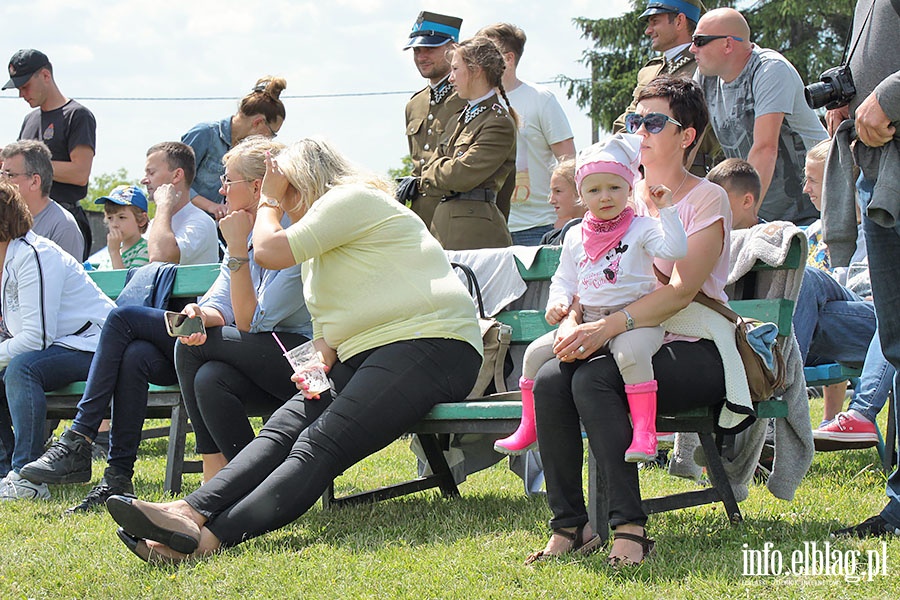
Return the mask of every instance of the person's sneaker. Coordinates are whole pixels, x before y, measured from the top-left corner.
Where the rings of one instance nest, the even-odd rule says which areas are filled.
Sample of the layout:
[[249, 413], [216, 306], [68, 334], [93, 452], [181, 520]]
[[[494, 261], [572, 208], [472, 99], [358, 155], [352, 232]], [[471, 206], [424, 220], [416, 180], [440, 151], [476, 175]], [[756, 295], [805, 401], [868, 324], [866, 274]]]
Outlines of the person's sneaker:
[[855, 526], [845, 528], [837, 530], [831, 533], [831, 537], [855, 536], [860, 538], [875, 537], [894, 535], [900, 535], [900, 529], [886, 522], [880, 515], [876, 515]]
[[853, 411], [837, 413], [833, 420], [812, 431], [816, 450], [826, 451], [846, 449], [867, 448], [878, 444], [878, 435], [875, 424]]
[[66, 510], [65, 513], [70, 514], [87, 511], [99, 507], [105, 506], [106, 500], [113, 495], [120, 495], [124, 496], [135, 497], [131, 478], [126, 475], [120, 474], [108, 467], [101, 481], [91, 489], [81, 503]]
[[50, 493], [47, 484], [35, 484], [21, 477], [20, 474], [10, 471], [4, 479], [3, 485], [0, 489], [0, 501], [28, 499], [34, 500], [35, 499], [46, 500], [50, 499]]
[[40, 458], [26, 465], [20, 469], [20, 475], [31, 482], [41, 484], [65, 484], [90, 482], [91, 476], [92, 444], [84, 437], [70, 430], [65, 430], [57, 441]]

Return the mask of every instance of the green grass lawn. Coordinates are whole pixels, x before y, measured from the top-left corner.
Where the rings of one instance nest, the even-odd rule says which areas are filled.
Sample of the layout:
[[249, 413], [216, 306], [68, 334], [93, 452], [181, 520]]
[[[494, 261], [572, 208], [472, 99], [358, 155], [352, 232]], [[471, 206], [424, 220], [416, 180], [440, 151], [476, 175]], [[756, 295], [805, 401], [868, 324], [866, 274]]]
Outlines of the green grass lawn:
[[[90, 484], [55, 487], [51, 502], [0, 503], [0, 598], [683, 598], [896, 598], [900, 571], [900, 538], [886, 543], [886, 576], [852, 583], [839, 576], [743, 576], [743, 548], [762, 550], [768, 541], [783, 555], [785, 574], [790, 570], [791, 552], [803, 549], [803, 542], [830, 543], [845, 557], [858, 550], [864, 563], [867, 551], [882, 553], [881, 540], [829, 540], [829, 531], [876, 514], [885, 504], [884, 481], [874, 449], [819, 454], [792, 503], [775, 499], [762, 485], [753, 485], [750, 496], [741, 506], [745, 521], [737, 526], [729, 525], [719, 504], [652, 516], [648, 528], [657, 541], [657, 554], [642, 567], [617, 573], [605, 566], [603, 553], [580, 559], [568, 558], [528, 567], [522, 565], [526, 555], [546, 543], [549, 512], [543, 497], [525, 498], [519, 479], [501, 464], [473, 476], [461, 486], [462, 498], [445, 499], [432, 491], [378, 504], [323, 512], [318, 506], [290, 526], [194, 564], [163, 568], [148, 566], [129, 553], [116, 537], [114, 521], [104, 512], [74, 516], [61, 515], [90, 489]], [[412, 474], [415, 462], [404, 439], [348, 471], [337, 483], [341, 494]], [[135, 480], [137, 494], [144, 499], [163, 500], [164, 441], [144, 442]], [[658, 469], [641, 472], [645, 497], [690, 488], [695, 484], [671, 478]], [[186, 490], [199, 486], [199, 475], [187, 475]], [[813, 402], [812, 420], [818, 424], [822, 404]], [[105, 463], [94, 462], [95, 483]], [[866, 563], [856, 568], [865, 575]]]

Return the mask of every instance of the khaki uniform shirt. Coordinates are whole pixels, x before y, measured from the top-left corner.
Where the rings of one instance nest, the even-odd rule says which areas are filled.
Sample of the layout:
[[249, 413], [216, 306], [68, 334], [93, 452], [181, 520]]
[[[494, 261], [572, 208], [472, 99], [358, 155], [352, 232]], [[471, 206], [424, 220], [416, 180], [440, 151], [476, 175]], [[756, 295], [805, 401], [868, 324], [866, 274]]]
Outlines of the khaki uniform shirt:
[[[434, 92], [429, 85], [411, 97], [406, 106], [406, 133], [408, 140], [409, 152], [413, 162], [413, 176], [420, 176], [424, 165], [429, 162], [436, 152], [441, 140], [452, 132], [458, 115], [466, 105], [466, 101], [458, 97], [453, 86], [445, 80]], [[413, 201], [411, 208], [429, 226], [434, 210], [440, 198], [421, 195]]]
[[[696, 61], [688, 46], [668, 64], [664, 55], [657, 56], [648, 61], [639, 71], [636, 86], [633, 92], [633, 100], [624, 113], [618, 117], [614, 123], [613, 133], [625, 132], [625, 115], [636, 110], [638, 97], [645, 86], [656, 77], [663, 74], [670, 74], [688, 78], [692, 78], [696, 70]], [[720, 147], [710, 126], [708, 124], [695, 157], [689, 171], [700, 177], [705, 177], [708, 171], [724, 158]]]
[[512, 243], [504, 215], [498, 205], [505, 206], [508, 215], [511, 187], [506, 194], [501, 194], [509, 175], [515, 171], [516, 147], [516, 127], [509, 113], [500, 105], [501, 101], [495, 94], [483, 101], [460, 114], [451, 136], [440, 143], [437, 155], [423, 167], [419, 185], [420, 193], [432, 198], [448, 198], [456, 194], [484, 189], [497, 192], [496, 202], [455, 198], [439, 202], [433, 217], [431, 231], [446, 249], [457, 250], [491, 247], [505, 247]]

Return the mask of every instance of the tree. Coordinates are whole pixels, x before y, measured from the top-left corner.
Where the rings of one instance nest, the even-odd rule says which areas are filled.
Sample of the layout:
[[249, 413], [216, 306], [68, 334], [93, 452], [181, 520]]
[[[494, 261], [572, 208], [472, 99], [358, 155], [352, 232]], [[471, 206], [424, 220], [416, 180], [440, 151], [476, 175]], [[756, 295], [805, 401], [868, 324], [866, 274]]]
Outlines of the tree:
[[94, 176], [90, 181], [86, 198], [81, 201], [82, 209], [89, 211], [103, 212], [102, 205], [98, 205], [94, 203], [96, 199], [107, 195], [116, 187], [120, 185], [138, 185], [139, 182], [132, 180], [129, 176], [127, 171], [124, 167], [120, 167], [117, 171], [110, 173], [104, 173]]
[[388, 176], [393, 180], [395, 180], [412, 174], [414, 166], [411, 156], [407, 155], [402, 158], [402, 166], [398, 168], [393, 168], [388, 170]]
[[[752, 3], [728, 1], [707, 1], [707, 7], [737, 6], [748, 20], [754, 42], [760, 46], [780, 51], [793, 64], [805, 82], [818, 81], [821, 72], [840, 63], [842, 50], [851, 24], [856, 0], [758, 0]], [[632, 10], [619, 17], [594, 20], [581, 17], [573, 19], [574, 25], [591, 45], [584, 53], [581, 61], [592, 71], [592, 80], [558, 77], [567, 89], [567, 97], [575, 99], [577, 104], [603, 128], [610, 130], [615, 119], [630, 104], [638, 70], [653, 54], [649, 39], [644, 34], [645, 23], [639, 17], [647, 5], [644, 0], [630, 0]]]

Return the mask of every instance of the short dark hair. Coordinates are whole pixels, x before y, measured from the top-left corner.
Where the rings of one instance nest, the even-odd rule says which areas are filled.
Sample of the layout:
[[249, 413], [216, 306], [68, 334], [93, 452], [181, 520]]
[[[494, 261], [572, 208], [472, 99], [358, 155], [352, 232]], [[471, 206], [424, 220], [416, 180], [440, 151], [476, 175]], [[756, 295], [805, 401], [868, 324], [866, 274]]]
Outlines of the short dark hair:
[[509, 23], [499, 23], [485, 27], [478, 31], [475, 35], [481, 35], [489, 38], [497, 45], [502, 53], [512, 52], [515, 56], [515, 64], [518, 64], [524, 52], [524, 47], [527, 39], [523, 30], [517, 26]]
[[20, 193], [18, 186], [4, 179], [0, 184], [0, 242], [8, 242], [26, 235], [33, 225], [33, 218], [25, 202]]
[[146, 155], [149, 156], [157, 152], [163, 152], [169, 169], [173, 171], [178, 168], [182, 168], [187, 186], [189, 186], [193, 183], [195, 175], [195, 155], [193, 149], [189, 146], [180, 142], [164, 142], [153, 145], [149, 148]]
[[648, 83], [638, 95], [637, 102], [647, 99], [660, 98], [667, 101], [675, 119], [682, 124], [682, 128], [693, 127], [696, 132], [696, 136], [690, 145], [686, 148], [686, 152], [698, 143], [709, 122], [709, 114], [703, 90], [697, 82], [685, 77], [669, 75], [661, 75]]
[[761, 185], [759, 174], [752, 164], [745, 160], [737, 158], [729, 158], [715, 166], [706, 176], [709, 181], [720, 186], [728, 191], [732, 191], [742, 194], [750, 193], [754, 199], [754, 204], [760, 201]]
[[41, 140], [21, 140], [9, 144], [0, 151], [0, 156], [3, 160], [19, 155], [23, 156], [24, 164], [28, 174], [38, 174], [41, 178], [41, 192], [43, 196], [49, 196], [53, 182], [52, 156], [50, 150]]

